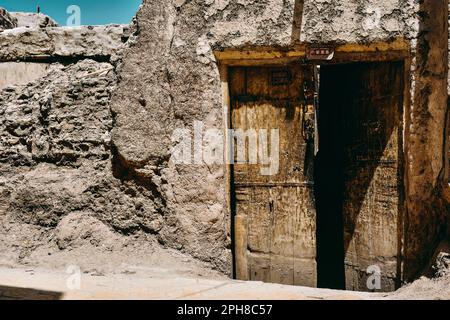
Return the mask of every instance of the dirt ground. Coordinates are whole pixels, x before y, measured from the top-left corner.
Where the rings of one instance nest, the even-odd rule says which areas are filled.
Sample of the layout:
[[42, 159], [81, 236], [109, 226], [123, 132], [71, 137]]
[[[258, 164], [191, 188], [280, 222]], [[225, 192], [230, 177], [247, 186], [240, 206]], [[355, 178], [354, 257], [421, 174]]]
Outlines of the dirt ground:
[[0, 299], [32, 299], [47, 300], [102, 299], [110, 300], [119, 299], [133, 299], [141, 300], [148, 299], [183, 300], [187, 299], [204, 300], [240, 300], [244, 299], [257, 300], [400, 300], [414, 300], [418, 299], [435, 300], [450, 299], [450, 277], [433, 280], [423, 278], [393, 293], [388, 294], [378, 293], [368, 293], [332, 290], [290, 286], [257, 282], [246, 282], [233, 280], [222, 277], [210, 278], [201, 274], [193, 275], [193, 270], [173, 269], [136, 266], [123, 264], [121, 269], [110, 273], [102, 273], [92, 270], [85, 271], [80, 274], [79, 281], [74, 281], [74, 268], [51, 270], [43, 268], [10, 268], [0, 267]]
[[[113, 231], [94, 219], [80, 219], [73, 217], [59, 224], [57, 228], [48, 230], [28, 224], [18, 224], [15, 220], [2, 219], [0, 237], [0, 299], [142, 299], [330, 299], [337, 300], [360, 299], [450, 299], [450, 280], [449, 255], [442, 253], [442, 257], [437, 257], [434, 271], [439, 277], [434, 279], [423, 277], [393, 293], [364, 293], [289, 286], [251, 282], [234, 281], [205, 262], [201, 262], [178, 250], [163, 248], [153, 236], [143, 233], [137, 233], [133, 235], [122, 235]], [[66, 284], [75, 271], [80, 273], [80, 289], [72, 289]]]
[[160, 276], [166, 275], [218, 279], [226, 279], [225, 275], [212, 269], [208, 264], [197, 260], [188, 255], [173, 249], [165, 249], [150, 235], [143, 233], [127, 236], [116, 233], [94, 221], [86, 221], [86, 224], [73, 226], [69, 224], [50, 231], [30, 225], [16, 223], [3, 220], [1, 227], [6, 232], [0, 232], [0, 266], [8, 268], [41, 268], [53, 271], [64, 270], [69, 266], [76, 266], [85, 274], [97, 276], [124, 274], [139, 274], [144, 276], [148, 274]]
[[367, 293], [331, 290], [270, 284], [259, 282], [246, 282], [233, 280], [221, 273], [211, 270], [209, 266], [175, 250], [161, 248], [150, 241], [146, 241], [137, 235], [134, 240], [125, 237], [115, 239], [116, 243], [111, 250], [105, 250], [87, 242], [77, 247], [63, 250], [55, 250], [52, 244], [38, 248], [24, 257], [18, 262], [6, 261], [4, 255], [0, 263], [0, 299], [168, 299], [223, 299], [237, 300], [244, 299], [323, 300], [358, 300], [435, 299], [450, 299], [450, 275], [444, 275], [436, 280], [423, 277], [393, 293]]
[[72, 270], [57, 270], [51, 271], [39, 268], [21, 269], [0, 268], [0, 299], [44, 299], [48, 300], [63, 299], [163, 299], [169, 300], [188, 299], [202, 300], [206, 299], [235, 300], [272, 300], [276, 299], [291, 300], [345, 300], [378, 298], [370, 294], [318, 289], [303, 287], [298, 287], [258, 282], [246, 282], [227, 279], [208, 279], [204, 277], [198, 277], [181, 276], [162, 268], [129, 268], [129, 273], [102, 274], [82, 274], [79, 283], [79, 287], [74, 286]]
[[385, 295], [382, 295], [384, 298], [396, 300], [417, 300], [415, 299], [424, 300], [450, 300], [450, 276], [445, 276], [445, 277], [434, 279], [423, 277], [416, 281], [411, 284], [405, 286], [393, 293]]

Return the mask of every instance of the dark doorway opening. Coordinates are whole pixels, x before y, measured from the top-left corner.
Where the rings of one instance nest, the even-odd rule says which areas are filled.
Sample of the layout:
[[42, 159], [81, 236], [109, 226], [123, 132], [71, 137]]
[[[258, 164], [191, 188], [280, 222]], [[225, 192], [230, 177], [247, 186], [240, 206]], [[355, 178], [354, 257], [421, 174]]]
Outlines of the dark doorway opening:
[[379, 268], [381, 275], [381, 287], [376, 289], [389, 291], [394, 289], [399, 276], [398, 270], [400, 255], [401, 198], [402, 164], [401, 126], [403, 99], [403, 62], [386, 62], [356, 63], [321, 66], [318, 117], [319, 146], [315, 161], [315, 194], [317, 214], [317, 267], [318, 287], [367, 291], [368, 268]]
[[343, 202], [343, 131], [341, 127], [341, 116], [344, 103], [337, 95], [342, 88], [338, 88], [347, 83], [339, 80], [339, 74], [330, 67], [321, 67], [320, 74], [319, 109], [317, 113], [318, 121], [319, 146], [315, 161], [315, 195], [317, 214], [317, 224], [316, 228], [317, 240], [317, 272], [319, 288], [345, 289], [343, 222], [342, 206]]

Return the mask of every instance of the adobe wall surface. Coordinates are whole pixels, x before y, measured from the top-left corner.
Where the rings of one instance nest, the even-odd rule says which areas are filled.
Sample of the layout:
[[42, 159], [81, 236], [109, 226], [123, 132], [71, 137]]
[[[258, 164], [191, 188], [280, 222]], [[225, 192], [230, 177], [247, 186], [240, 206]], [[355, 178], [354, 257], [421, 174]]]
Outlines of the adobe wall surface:
[[119, 80], [116, 71], [123, 50], [135, 37], [132, 25], [62, 28], [43, 26], [32, 21], [32, 26], [11, 28], [0, 33], [0, 265], [10, 267], [26, 265], [30, 268], [42, 266], [54, 269], [77, 266], [85, 273], [100, 275], [107, 273], [151, 273], [224, 278], [208, 265], [176, 250], [162, 247], [155, 236], [161, 228], [165, 204], [157, 191], [136, 179], [117, 174], [120, 170], [111, 141], [111, 133], [115, 120], [110, 105], [110, 98]]
[[406, 202], [405, 241], [409, 243], [406, 253], [406, 275], [410, 278], [422, 267], [444, 230], [446, 210], [442, 202], [443, 142], [445, 125], [447, 64], [445, 59], [447, 52], [446, 34], [447, 4], [443, 2], [420, 4], [415, 1], [343, 1], [304, 1], [302, 20], [302, 1], [245, 1], [178, 1], [145, 2], [137, 17], [139, 28], [139, 41], [126, 51], [120, 71], [121, 80], [113, 96], [112, 107], [116, 115], [116, 124], [113, 130], [113, 142], [125, 169], [140, 176], [150, 184], [160, 188], [168, 210], [164, 217], [166, 221], [159, 235], [164, 243], [177, 243], [179, 247], [202, 259], [219, 262], [226, 270], [230, 263], [230, 216], [226, 209], [226, 193], [223, 166], [174, 166], [168, 162], [171, 146], [170, 135], [175, 128], [191, 128], [195, 120], [202, 121], [207, 126], [219, 128], [223, 126], [221, 91], [219, 70], [212, 50], [248, 47], [288, 47], [300, 41], [312, 43], [365, 43], [402, 37], [411, 42], [412, 63], [411, 70], [411, 93], [413, 106], [405, 114]]
[[10, 12], [10, 14], [13, 18], [17, 20], [17, 27], [34, 28], [59, 27], [58, 23], [48, 16], [41, 13], [16, 12]]
[[123, 48], [123, 43], [128, 40], [130, 30], [128, 26], [120, 25], [106, 25], [108, 26], [78, 27], [70, 27], [60, 28], [56, 27], [38, 28], [26, 28], [22, 27], [5, 30], [0, 33], [0, 61], [31, 60], [39, 60], [44, 61], [59, 58], [87, 58], [89, 57], [103, 60], [116, 59]]
[[447, 105], [448, 49], [448, 1], [440, 2], [422, 2], [418, 11], [419, 33], [417, 39], [412, 39], [412, 53], [413, 57], [411, 71], [411, 108], [406, 115], [405, 130], [406, 170], [406, 185], [405, 250], [405, 267], [406, 280], [416, 276], [421, 267], [427, 264], [439, 241], [445, 238], [449, 215], [449, 208], [443, 197], [443, 188], [448, 188], [445, 184], [445, 141]]
[[16, 62], [7, 62], [3, 63], [0, 63], [0, 90], [10, 85], [24, 85], [34, 80], [41, 78], [46, 72], [48, 67], [48, 63], [38, 63]]
[[[175, 165], [169, 161], [173, 145], [172, 138], [173, 129], [192, 128], [195, 121], [202, 121], [205, 127], [222, 129], [224, 125], [219, 67], [212, 51], [235, 48], [267, 46], [285, 48], [300, 42], [319, 43], [366, 43], [403, 37], [412, 43], [411, 85], [412, 107], [405, 115], [406, 187], [407, 220], [405, 224], [408, 246], [406, 275], [412, 277], [423, 265], [441, 236], [446, 214], [442, 196], [443, 148], [447, 94], [447, 56], [446, 28], [447, 12], [442, 6], [446, 1], [420, 5], [414, 0], [368, 1], [308, 0], [304, 2], [291, 0], [169, 0], [155, 1], [145, 0], [131, 29], [123, 26], [66, 28], [17, 28], [0, 32], [0, 61], [43, 61], [52, 65], [46, 75], [27, 84], [3, 89], [0, 95], [1, 135], [0, 144], [0, 206], [2, 219], [21, 222], [46, 231], [35, 235], [27, 252], [47, 240], [63, 219], [85, 214], [105, 224], [116, 232], [129, 235], [144, 233], [155, 239], [163, 246], [174, 248], [206, 262], [225, 273], [231, 274], [231, 218], [227, 208], [226, 176], [223, 165]], [[8, 244], [8, 230], [3, 230], [4, 239]]]
[[8, 29], [15, 28], [18, 26], [18, 22], [16, 18], [12, 16], [9, 12], [2, 8], [0, 8], [0, 30], [3, 31], [4, 29]]

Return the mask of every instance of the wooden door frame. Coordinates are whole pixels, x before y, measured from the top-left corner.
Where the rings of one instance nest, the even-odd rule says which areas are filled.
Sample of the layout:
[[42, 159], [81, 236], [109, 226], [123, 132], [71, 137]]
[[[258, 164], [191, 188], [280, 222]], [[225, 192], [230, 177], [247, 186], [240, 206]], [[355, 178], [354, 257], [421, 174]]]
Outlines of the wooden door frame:
[[295, 62], [304, 64], [308, 63], [322, 65], [355, 63], [360, 62], [385, 62], [402, 61], [404, 65], [404, 80], [403, 105], [400, 125], [402, 133], [399, 150], [399, 164], [403, 177], [400, 193], [400, 198], [399, 230], [398, 234], [399, 240], [399, 262], [397, 268], [400, 277], [399, 281], [403, 281], [403, 265], [406, 209], [406, 201], [408, 174], [407, 167], [408, 161], [406, 157], [408, 148], [405, 138], [408, 134], [410, 120], [411, 98], [411, 64], [412, 58], [410, 42], [402, 38], [398, 38], [391, 41], [362, 44], [327, 44], [334, 48], [335, 53], [332, 61], [313, 61], [307, 60], [307, 52], [308, 44], [300, 44], [289, 48], [253, 47], [248, 47], [237, 49], [226, 49], [214, 52], [219, 69], [221, 85], [222, 101], [223, 127], [226, 148], [224, 165], [227, 214], [232, 219], [227, 223], [231, 223], [232, 253], [233, 257], [232, 268], [233, 278], [236, 278], [236, 252], [235, 243], [239, 240], [235, 239], [235, 229], [241, 227], [242, 221], [236, 218], [232, 202], [232, 168], [229, 151], [228, 131], [231, 127], [231, 104], [229, 86], [229, 67], [259, 66], [280, 66]]

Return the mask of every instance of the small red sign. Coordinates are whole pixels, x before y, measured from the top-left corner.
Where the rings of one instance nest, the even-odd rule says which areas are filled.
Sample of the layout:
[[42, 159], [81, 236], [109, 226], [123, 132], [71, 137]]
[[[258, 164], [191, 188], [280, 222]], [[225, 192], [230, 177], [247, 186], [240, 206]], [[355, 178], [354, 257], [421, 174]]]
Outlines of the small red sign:
[[334, 48], [329, 46], [318, 46], [316, 47], [308, 47], [307, 50], [307, 59], [310, 60], [332, 60], [334, 56]]

